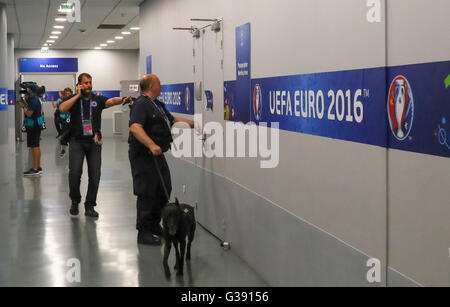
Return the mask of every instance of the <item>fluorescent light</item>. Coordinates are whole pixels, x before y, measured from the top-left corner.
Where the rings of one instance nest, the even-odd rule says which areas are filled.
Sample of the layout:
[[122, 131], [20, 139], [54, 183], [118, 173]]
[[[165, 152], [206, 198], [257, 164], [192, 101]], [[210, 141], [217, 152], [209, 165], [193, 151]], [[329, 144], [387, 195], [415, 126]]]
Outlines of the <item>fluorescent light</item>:
[[103, 49], [100, 47], [95, 47], [94, 49], [99, 50]]
[[52, 44], [48, 44], [48, 46], [52, 46]]
[[62, 33], [61, 31], [52, 31], [51, 34], [55, 34], [58, 35]]
[[46, 47], [49, 45], [46, 43], [44, 43], [43, 46]]
[[115, 39], [121, 40], [122, 38], [123, 40], [123, 36], [116, 36]]
[[116, 42], [113, 40], [109, 40], [108, 39], [107, 43], [111, 44]]
[[56, 41], [52, 40], [48, 40], [45, 42], [50, 43], [54, 43]]
[[68, 20], [66, 18], [58, 17], [59, 18], [55, 18], [55, 21], [60, 22], [65, 22]]
[[130, 30], [136, 31], [140, 30], [140, 27], [131, 27]]
[[53, 27], [53, 28], [58, 29], [64, 29], [64, 26], [60, 25], [56, 25], [54, 26]]
[[129, 35], [132, 33], [128, 31], [123, 31], [125, 32], [121, 32], [121, 34], [125, 35]]
[[107, 44], [100, 44], [101, 47], [107, 47]]
[[53, 39], [57, 39], [60, 37], [58, 36], [49, 36], [49, 38]]

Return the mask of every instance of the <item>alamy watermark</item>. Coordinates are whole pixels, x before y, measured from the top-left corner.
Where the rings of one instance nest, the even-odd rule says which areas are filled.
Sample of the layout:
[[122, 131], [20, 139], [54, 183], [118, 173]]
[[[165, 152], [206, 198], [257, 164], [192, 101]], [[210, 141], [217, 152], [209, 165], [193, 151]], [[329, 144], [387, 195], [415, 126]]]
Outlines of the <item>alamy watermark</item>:
[[[261, 122], [258, 124], [251, 122], [244, 124], [240, 122], [226, 122], [225, 127], [219, 122], [210, 121], [206, 123], [203, 129], [203, 139], [200, 135], [195, 136], [185, 123], [181, 123], [172, 128], [174, 139], [171, 150], [173, 156], [178, 158], [185, 157], [194, 157], [198, 158], [202, 157], [211, 158], [216, 157], [220, 158], [224, 157], [229, 158], [260, 158], [260, 168], [277, 168], [279, 161], [279, 122], [273, 122], [269, 123]], [[193, 121], [197, 123], [202, 123], [202, 115], [196, 114]]]

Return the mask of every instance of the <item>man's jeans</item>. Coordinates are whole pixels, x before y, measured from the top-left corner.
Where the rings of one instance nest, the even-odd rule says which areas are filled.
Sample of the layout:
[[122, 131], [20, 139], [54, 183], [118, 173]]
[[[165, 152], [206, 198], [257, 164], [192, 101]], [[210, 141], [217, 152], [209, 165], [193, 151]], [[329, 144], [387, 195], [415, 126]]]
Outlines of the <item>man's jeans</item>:
[[69, 175], [70, 197], [73, 202], [80, 203], [81, 201], [80, 187], [84, 158], [86, 156], [89, 180], [85, 205], [90, 206], [95, 206], [96, 204], [97, 195], [101, 173], [101, 151], [102, 147], [101, 145], [97, 145], [92, 141], [79, 141], [71, 137], [69, 149]]

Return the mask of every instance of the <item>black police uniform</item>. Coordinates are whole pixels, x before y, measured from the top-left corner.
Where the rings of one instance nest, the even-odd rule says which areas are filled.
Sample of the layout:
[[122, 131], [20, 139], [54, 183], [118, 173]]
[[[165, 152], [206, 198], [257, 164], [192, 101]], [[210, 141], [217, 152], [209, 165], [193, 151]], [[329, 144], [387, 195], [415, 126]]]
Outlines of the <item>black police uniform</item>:
[[[154, 234], [159, 235], [161, 215], [162, 208], [168, 200], [163, 187], [160, 176], [157, 171], [158, 167], [165, 184], [169, 198], [172, 189], [171, 184], [170, 171], [164, 155], [153, 156], [148, 148], [138, 141], [130, 131], [129, 140], [129, 158], [132, 172], [134, 193], [137, 197], [137, 222], [136, 226], [140, 234]], [[174, 118], [167, 110], [163, 103], [155, 99], [151, 99], [142, 94], [133, 104], [131, 108], [130, 122], [130, 126], [136, 123], [142, 125], [144, 130], [151, 139], [165, 152], [169, 149], [172, 138], [170, 127], [174, 124]]]

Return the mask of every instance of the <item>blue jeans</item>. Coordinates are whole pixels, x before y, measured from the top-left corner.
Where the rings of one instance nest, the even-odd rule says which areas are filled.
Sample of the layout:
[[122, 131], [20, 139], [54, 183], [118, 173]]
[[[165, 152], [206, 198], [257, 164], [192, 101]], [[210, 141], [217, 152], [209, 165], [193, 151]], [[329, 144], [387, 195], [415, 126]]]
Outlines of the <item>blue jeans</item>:
[[97, 145], [92, 141], [80, 141], [71, 137], [69, 149], [69, 177], [70, 197], [72, 202], [81, 203], [80, 185], [83, 168], [84, 157], [86, 157], [87, 162], [89, 179], [87, 196], [86, 197], [85, 205], [90, 206], [95, 206], [97, 197], [101, 173], [101, 151], [102, 147], [101, 145]]

